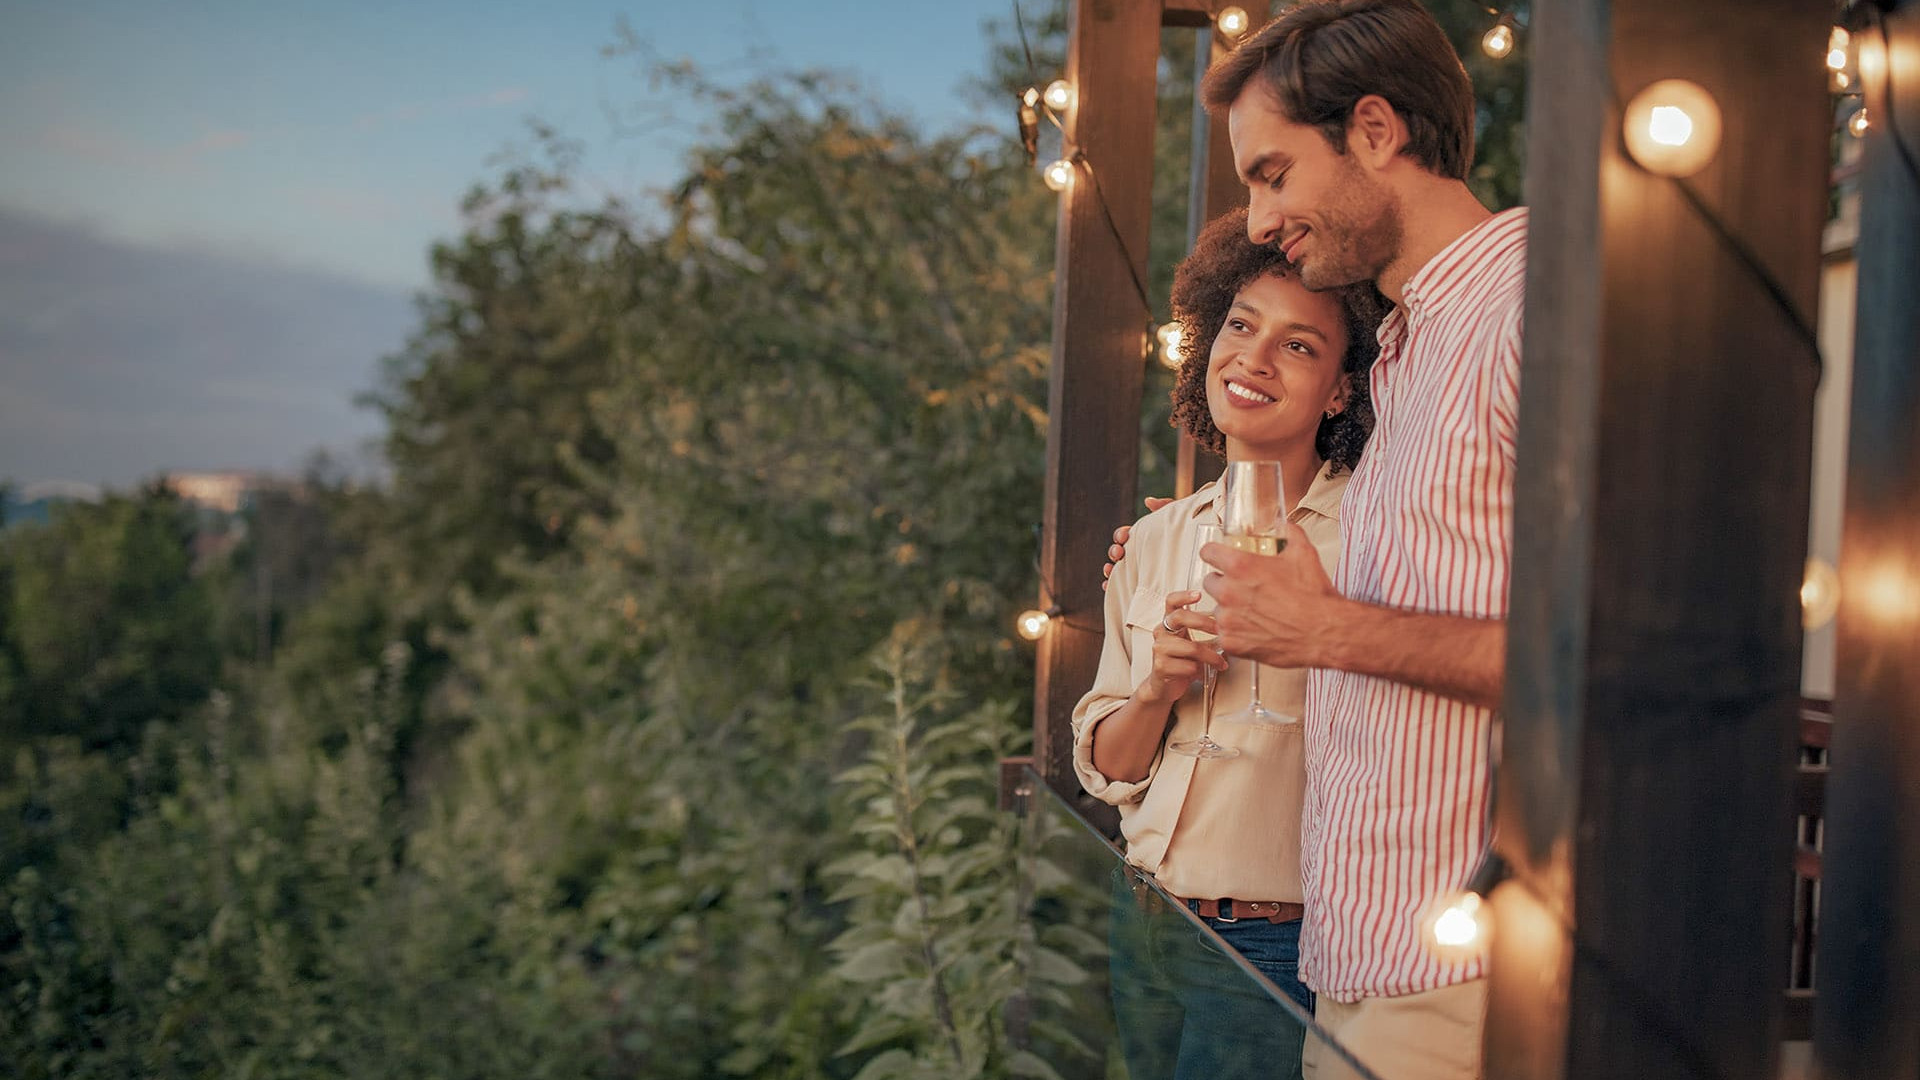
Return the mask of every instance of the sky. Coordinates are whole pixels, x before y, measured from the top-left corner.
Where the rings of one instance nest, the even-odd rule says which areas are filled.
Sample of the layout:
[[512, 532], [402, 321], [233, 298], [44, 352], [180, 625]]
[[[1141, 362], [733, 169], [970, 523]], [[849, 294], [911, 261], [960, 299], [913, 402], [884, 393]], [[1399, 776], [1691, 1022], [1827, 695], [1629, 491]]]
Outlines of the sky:
[[584, 186], [631, 199], [672, 182], [699, 121], [697, 105], [651, 92], [634, 55], [603, 55], [623, 23], [653, 56], [688, 59], [727, 82], [764, 70], [827, 67], [845, 72], [887, 105], [933, 130], [996, 121], [964, 87], [987, 66], [986, 20], [1008, 18], [1012, 0], [736, 0], [611, 2], [208, 0], [0, 0], [0, 255], [0, 480], [75, 480], [124, 487], [163, 469], [291, 468], [321, 445], [349, 456], [379, 429], [375, 416], [352, 404], [413, 326], [412, 296], [427, 285], [428, 246], [459, 231], [459, 197], [495, 172], [503, 154], [528, 147], [535, 118], [582, 144]]

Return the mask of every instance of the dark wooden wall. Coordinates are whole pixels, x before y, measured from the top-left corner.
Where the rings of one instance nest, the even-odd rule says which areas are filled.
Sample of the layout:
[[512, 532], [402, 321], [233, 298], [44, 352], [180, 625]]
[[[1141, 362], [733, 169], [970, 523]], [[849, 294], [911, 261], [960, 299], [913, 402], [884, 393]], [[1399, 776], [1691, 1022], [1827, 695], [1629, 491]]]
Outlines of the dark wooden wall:
[[[1789, 953], [1793, 803], [1801, 643], [1798, 598], [1805, 548], [1816, 357], [1795, 321], [1811, 323], [1817, 294], [1830, 116], [1821, 60], [1832, 8], [1809, 0], [1568, 0], [1533, 6], [1528, 203], [1533, 206], [1507, 695], [1498, 794], [1498, 846], [1518, 875], [1498, 890], [1487, 1048], [1490, 1078], [1774, 1077]], [[1674, 76], [1700, 83], [1718, 100], [1725, 132], [1715, 160], [1687, 182], [1700, 200], [1632, 163], [1620, 140], [1621, 105], [1646, 84]], [[1708, 219], [1711, 213], [1779, 286], [1789, 314]]]

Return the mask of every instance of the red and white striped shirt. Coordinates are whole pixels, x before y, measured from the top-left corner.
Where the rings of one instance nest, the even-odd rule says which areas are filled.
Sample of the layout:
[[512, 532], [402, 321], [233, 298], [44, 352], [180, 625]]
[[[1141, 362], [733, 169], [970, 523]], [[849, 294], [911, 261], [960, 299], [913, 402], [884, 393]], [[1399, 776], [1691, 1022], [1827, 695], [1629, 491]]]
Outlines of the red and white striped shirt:
[[[1410, 611], [1497, 618], [1507, 615], [1527, 212], [1521, 207], [1493, 216], [1450, 244], [1409, 280], [1401, 303], [1379, 328], [1381, 351], [1370, 375], [1377, 426], [1350, 482], [1342, 510], [1342, 553], [1334, 584], [1349, 598]], [[1309, 986], [1337, 1001], [1416, 993], [1481, 976], [1480, 962], [1442, 964], [1422, 949], [1417, 918], [1431, 898], [1466, 883], [1488, 838], [1491, 765], [1486, 747], [1493, 711], [1382, 679], [1336, 670], [1315, 670], [1310, 677], [1305, 722], [1308, 783], [1303, 821], [1303, 880], [1307, 911], [1301, 950], [1301, 976]]]

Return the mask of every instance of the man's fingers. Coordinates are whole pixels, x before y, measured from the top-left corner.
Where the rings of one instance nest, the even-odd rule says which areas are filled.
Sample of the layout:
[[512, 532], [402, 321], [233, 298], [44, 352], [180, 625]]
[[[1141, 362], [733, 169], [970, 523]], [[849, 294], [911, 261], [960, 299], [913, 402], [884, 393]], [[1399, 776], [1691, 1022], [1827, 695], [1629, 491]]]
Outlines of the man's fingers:
[[1156, 511], [1174, 501], [1172, 498], [1164, 497], [1153, 497], [1149, 496], [1143, 500], [1149, 512]]
[[1244, 568], [1246, 559], [1260, 557], [1236, 549], [1222, 543], [1210, 543], [1203, 546], [1199, 552], [1200, 558], [1218, 571], [1227, 574], [1233, 574]]

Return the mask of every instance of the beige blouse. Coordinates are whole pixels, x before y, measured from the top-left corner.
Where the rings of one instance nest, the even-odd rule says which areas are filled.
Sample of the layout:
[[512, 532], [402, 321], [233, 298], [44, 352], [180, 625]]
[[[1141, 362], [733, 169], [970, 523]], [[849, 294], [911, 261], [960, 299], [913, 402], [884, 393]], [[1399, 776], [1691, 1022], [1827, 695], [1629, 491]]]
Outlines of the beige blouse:
[[[1075, 771], [1088, 793], [1119, 808], [1128, 861], [1156, 878], [1170, 893], [1182, 897], [1301, 902], [1299, 859], [1304, 775], [1303, 725], [1221, 723], [1218, 719], [1244, 707], [1249, 700], [1251, 661], [1235, 658], [1217, 682], [1212, 728], [1205, 727], [1200, 680], [1177, 702], [1167, 742], [1194, 740], [1207, 730], [1215, 741], [1240, 750], [1238, 757], [1202, 760], [1161, 749], [1146, 778], [1137, 782], [1112, 782], [1093, 765], [1092, 749], [1101, 721], [1125, 703], [1152, 668], [1152, 633], [1165, 613], [1165, 595], [1187, 589], [1198, 524], [1219, 522], [1214, 483], [1139, 520], [1107, 587], [1104, 648], [1095, 682], [1072, 716]], [[1339, 552], [1338, 508], [1350, 474], [1333, 476], [1326, 465], [1289, 517], [1302, 527], [1331, 574]], [[1300, 717], [1306, 689], [1306, 669], [1264, 669], [1261, 698], [1274, 711]]]

